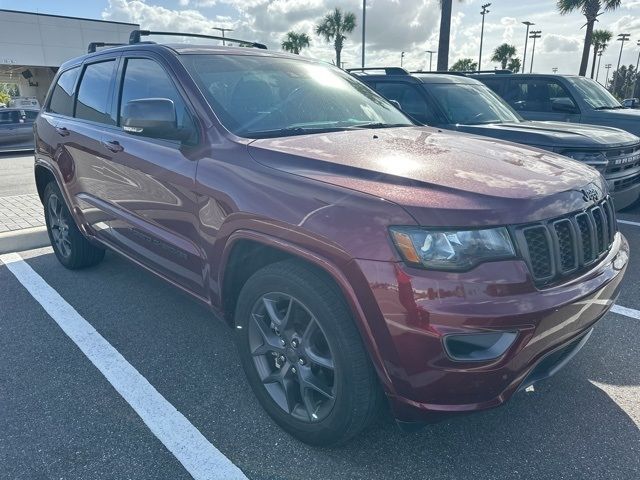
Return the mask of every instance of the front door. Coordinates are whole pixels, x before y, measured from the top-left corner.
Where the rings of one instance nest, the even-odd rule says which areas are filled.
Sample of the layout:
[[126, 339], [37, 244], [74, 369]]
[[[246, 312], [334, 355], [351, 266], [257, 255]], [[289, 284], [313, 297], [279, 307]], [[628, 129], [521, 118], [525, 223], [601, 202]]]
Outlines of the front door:
[[527, 120], [571, 122], [580, 123], [580, 110], [570, 92], [557, 79], [541, 77], [520, 79], [516, 76], [512, 76], [504, 95], [505, 100], [519, 113]]
[[[110, 209], [109, 233], [115, 245], [127, 254], [195, 294], [205, 297], [203, 266], [203, 257], [198, 241], [195, 187], [197, 139], [194, 117], [180, 90], [159, 59], [148, 57], [123, 57], [120, 69], [120, 88], [114, 99], [117, 127], [103, 130], [101, 142], [105, 159], [105, 170], [102, 174], [104, 189], [100, 194], [101, 208]], [[181, 141], [152, 138], [126, 132], [120, 127], [123, 109], [129, 101], [151, 98], [169, 98], [176, 107], [178, 128], [193, 131], [194, 137]]]

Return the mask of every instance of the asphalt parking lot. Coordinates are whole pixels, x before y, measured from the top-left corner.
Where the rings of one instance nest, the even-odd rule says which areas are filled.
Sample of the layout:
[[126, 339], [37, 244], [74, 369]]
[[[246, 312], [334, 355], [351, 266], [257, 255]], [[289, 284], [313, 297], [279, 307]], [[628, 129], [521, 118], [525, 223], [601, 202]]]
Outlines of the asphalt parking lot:
[[[626, 315], [610, 312], [598, 325], [589, 342], [568, 367], [530, 392], [520, 392], [503, 408], [451, 419], [415, 433], [401, 433], [386, 416], [363, 435], [342, 448], [315, 449], [295, 441], [276, 426], [260, 408], [244, 378], [233, 341], [233, 332], [204, 308], [170, 286], [110, 253], [98, 267], [72, 273], [59, 265], [49, 247], [0, 258], [0, 479], [158, 479], [209, 478], [292, 479], [381, 479], [394, 478], [457, 479], [640, 479], [640, 257], [640, 207], [620, 214], [620, 228], [631, 244], [632, 257], [618, 305], [627, 308]], [[194, 444], [214, 457], [213, 463], [184, 451]], [[64, 323], [69, 315], [78, 321], [74, 324]], [[144, 389], [149, 398], [136, 395]]]

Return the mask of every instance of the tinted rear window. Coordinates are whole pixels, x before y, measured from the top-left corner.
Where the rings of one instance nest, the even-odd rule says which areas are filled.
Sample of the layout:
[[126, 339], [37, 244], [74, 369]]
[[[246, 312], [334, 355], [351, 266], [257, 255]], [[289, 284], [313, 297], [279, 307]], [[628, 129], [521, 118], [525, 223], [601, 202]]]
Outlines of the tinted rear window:
[[110, 89], [114, 76], [114, 69], [115, 61], [111, 60], [87, 65], [83, 74], [78, 91], [75, 116], [78, 118], [111, 125], [115, 125], [115, 120], [111, 117], [110, 98]]
[[79, 71], [79, 67], [75, 67], [61, 74], [53, 91], [49, 105], [48, 111], [59, 114], [69, 116], [73, 116], [73, 90]]

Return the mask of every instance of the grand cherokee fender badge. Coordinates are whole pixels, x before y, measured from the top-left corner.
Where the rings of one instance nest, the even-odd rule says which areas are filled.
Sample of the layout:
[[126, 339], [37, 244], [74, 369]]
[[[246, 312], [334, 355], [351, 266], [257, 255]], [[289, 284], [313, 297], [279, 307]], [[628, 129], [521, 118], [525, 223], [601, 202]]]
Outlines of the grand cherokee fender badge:
[[599, 200], [601, 195], [599, 189], [593, 185], [589, 185], [589, 186], [585, 188], [580, 190], [581, 193], [585, 202], [591, 202], [595, 203]]

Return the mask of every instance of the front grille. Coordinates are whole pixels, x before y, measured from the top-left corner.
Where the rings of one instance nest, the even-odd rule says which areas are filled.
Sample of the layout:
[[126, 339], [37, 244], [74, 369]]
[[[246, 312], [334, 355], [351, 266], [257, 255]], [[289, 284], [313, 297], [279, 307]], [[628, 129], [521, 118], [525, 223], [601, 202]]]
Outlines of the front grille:
[[614, 149], [605, 152], [608, 161], [608, 165], [605, 172], [605, 175], [620, 172], [631, 169], [636, 168], [640, 165], [640, 143], [629, 147]]
[[598, 204], [586, 210], [547, 221], [517, 226], [514, 233], [520, 249], [536, 283], [540, 285], [547, 285], [561, 280], [584, 270], [608, 253], [617, 231], [615, 214], [611, 200], [607, 198]]

